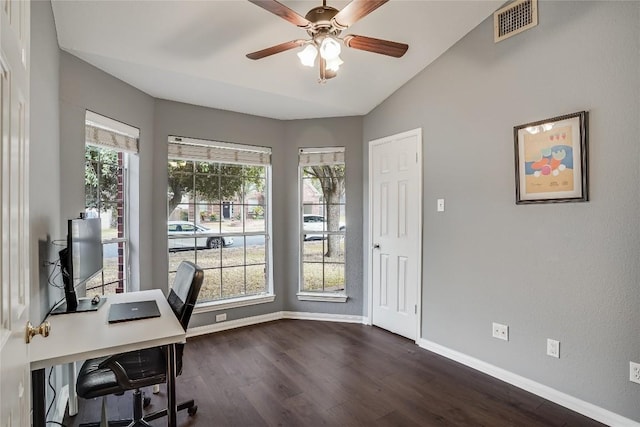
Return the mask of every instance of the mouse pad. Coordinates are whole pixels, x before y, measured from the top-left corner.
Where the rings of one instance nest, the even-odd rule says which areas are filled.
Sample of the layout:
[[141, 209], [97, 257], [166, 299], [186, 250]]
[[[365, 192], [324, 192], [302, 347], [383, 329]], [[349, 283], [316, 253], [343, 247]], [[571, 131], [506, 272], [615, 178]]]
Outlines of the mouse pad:
[[146, 301], [142, 301], [112, 304], [109, 309], [108, 320], [109, 323], [115, 323], [148, 318], [159, 317], [160, 313], [157, 304], [155, 300], [150, 300]]

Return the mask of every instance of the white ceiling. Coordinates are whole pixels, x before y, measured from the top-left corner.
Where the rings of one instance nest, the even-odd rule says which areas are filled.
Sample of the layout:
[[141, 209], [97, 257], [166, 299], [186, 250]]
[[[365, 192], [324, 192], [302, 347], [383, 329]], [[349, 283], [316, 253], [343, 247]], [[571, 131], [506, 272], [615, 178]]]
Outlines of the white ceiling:
[[[246, 58], [245, 54], [284, 42], [308, 37], [305, 31], [245, 0], [173, 1], [53, 0], [52, 4], [59, 44], [61, 48], [154, 97], [278, 119], [295, 119], [363, 115], [368, 113], [497, 9], [503, 1], [473, 1], [391, 0], [343, 32], [390, 40], [410, 44], [407, 53], [400, 59], [344, 47], [341, 56], [344, 62], [337, 77], [322, 85], [317, 83], [318, 69], [300, 66], [295, 49], [255, 61]], [[283, 3], [303, 16], [322, 1], [283, 1]], [[327, 1], [328, 5], [342, 9], [349, 1]]]

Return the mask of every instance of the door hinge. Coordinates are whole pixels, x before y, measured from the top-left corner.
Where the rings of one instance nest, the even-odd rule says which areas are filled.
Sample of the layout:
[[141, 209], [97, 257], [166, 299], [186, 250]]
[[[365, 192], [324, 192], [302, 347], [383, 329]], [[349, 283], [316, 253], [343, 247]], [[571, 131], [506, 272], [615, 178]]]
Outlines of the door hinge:
[[417, 305], [414, 305], [414, 314], [417, 314]]

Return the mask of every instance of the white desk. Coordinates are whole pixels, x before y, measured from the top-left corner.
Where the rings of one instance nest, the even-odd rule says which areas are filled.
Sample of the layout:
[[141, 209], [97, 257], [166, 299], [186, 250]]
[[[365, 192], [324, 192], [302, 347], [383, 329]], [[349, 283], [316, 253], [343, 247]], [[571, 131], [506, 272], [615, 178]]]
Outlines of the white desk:
[[[56, 365], [145, 348], [166, 345], [169, 350], [167, 380], [168, 426], [176, 426], [175, 377], [175, 343], [183, 342], [186, 338], [186, 334], [160, 289], [111, 295], [107, 296], [107, 301], [98, 311], [55, 315], [47, 319], [51, 325], [49, 337], [35, 336], [30, 345], [30, 360], [32, 375], [33, 399], [33, 426], [45, 426], [44, 413], [44, 369]], [[161, 317], [112, 324], [108, 324], [107, 317], [111, 303], [130, 302], [155, 299], [161, 314]]]

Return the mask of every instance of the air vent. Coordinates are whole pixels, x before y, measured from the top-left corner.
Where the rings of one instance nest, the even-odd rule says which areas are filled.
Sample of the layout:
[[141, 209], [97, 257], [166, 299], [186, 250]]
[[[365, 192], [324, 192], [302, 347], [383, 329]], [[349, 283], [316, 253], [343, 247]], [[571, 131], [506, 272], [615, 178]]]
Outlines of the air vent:
[[498, 42], [524, 31], [537, 25], [537, 0], [518, 0], [500, 9], [494, 13], [494, 42]]

